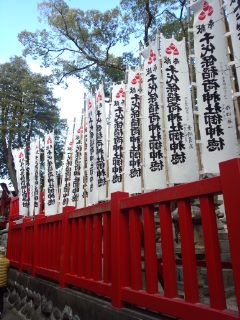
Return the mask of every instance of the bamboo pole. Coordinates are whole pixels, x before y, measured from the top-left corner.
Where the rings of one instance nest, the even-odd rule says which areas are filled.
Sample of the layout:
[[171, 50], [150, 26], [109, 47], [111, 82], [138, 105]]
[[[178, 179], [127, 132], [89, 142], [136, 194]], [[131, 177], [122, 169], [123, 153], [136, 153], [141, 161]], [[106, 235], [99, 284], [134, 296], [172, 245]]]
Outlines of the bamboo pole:
[[143, 72], [143, 71], [141, 63], [141, 54], [142, 44], [143, 43], [139, 42], [139, 64], [140, 82], [139, 87], [140, 91], [139, 93], [140, 101], [139, 120], [140, 138], [140, 151], [141, 173], [141, 193], [144, 193], [144, 165], [143, 146], [143, 120], [144, 122], [143, 115], [143, 107], [144, 109], [143, 100], [143, 89], [142, 82], [143, 76], [142, 78]]
[[160, 106], [162, 109], [162, 130], [163, 134], [162, 138], [163, 146], [164, 158], [164, 162], [166, 181], [166, 185], [169, 186], [170, 186], [169, 175], [168, 164], [168, 160], [167, 155], [168, 157], [167, 150], [166, 135], [165, 116], [164, 96], [163, 83], [163, 72], [162, 74], [163, 66], [161, 54], [160, 45], [161, 35], [158, 31], [157, 35], [158, 47], [157, 46], [158, 55], [157, 59], [161, 60], [160, 61], [160, 92], [163, 93], [159, 96], [161, 96], [161, 106]]
[[[191, 54], [191, 50], [192, 48], [191, 44], [193, 41], [192, 37], [193, 35], [193, 30], [189, 28], [188, 29], [188, 45], [186, 42], [186, 51], [188, 56], [189, 62], [189, 75], [191, 86], [191, 91], [193, 118], [194, 125], [195, 139], [196, 150], [197, 156], [198, 166], [199, 176], [203, 170], [203, 166], [201, 160], [201, 139], [199, 127], [199, 117], [198, 112], [196, 109], [196, 91], [197, 89], [195, 81], [196, 75], [196, 73], [194, 78], [194, 70], [193, 66], [192, 59], [195, 56]], [[188, 8], [188, 24], [190, 27], [190, 8]], [[192, 30], [192, 32], [189, 31]]]
[[112, 112], [112, 87], [111, 85], [109, 100], [109, 108], [108, 117], [109, 121], [105, 121], [107, 122], [107, 152], [106, 169], [106, 199], [109, 199], [110, 201], [109, 194], [109, 177], [110, 165], [109, 161], [110, 153], [110, 132], [111, 124], [112, 118], [111, 120]]
[[125, 170], [125, 148], [126, 136], [125, 132], [126, 124], [126, 118], [125, 120], [126, 114], [126, 103], [127, 91], [128, 75], [128, 71], [126, 71], [125, 76], [126, 76], [125, 81], [125, 103], [124, 114], [123, 135], [122, 153], [123, 158], [122, 161], [122, 190], [124, 193], [124, 188]]
[[87, 133], [86, 126], [86, 93], [84, 93], [84, 110], [83, 133], [83, 152], [84, 162], [83, 160], [84, 166], [84, 171], [83, 169], [84, 175], [83, 179], [84, 185], [84, 207], [86, 207], [86, 203], [87, 183], [87, 148], [86, 137]]
[[[232, 46], [228, 46], [228, 39], [227, 39], [230, 34], [227, 29], [226, 24], [226, 18], [224, 10], [224, 5], [223, 0], [219, 0], [220, 8], [221, 6], [221, 11], [224, 21], [224, 28], [225, 34], [224, 36], [228, 62], [229, 68], [231, 85], [233, 92], [233, 102], [235, 111], [237, 126], [240, 135], [240, 92], [237, 92], [237, 89], [236, 78], [234, 82], [233, 66], [235, 65], [233, 61], [231, 61], [231, 53], [234, 57], [233, 49]], [[238, 83], [238, 87], [240, 87], [240, 83]], [[240, 82], [240, 79], [237, 80]]]

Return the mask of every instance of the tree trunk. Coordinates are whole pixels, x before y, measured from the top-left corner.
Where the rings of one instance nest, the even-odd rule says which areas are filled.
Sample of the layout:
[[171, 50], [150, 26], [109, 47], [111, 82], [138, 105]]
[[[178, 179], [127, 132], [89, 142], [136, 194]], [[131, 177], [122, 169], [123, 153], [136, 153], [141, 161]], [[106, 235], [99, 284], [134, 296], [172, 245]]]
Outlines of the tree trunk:
[[[14, 162], [12, 153], [11, 149], [11, 145], [10, 141], [8, 146], [6, 142], [4, 135], [3, 137], [2, 135], [2, 143], [3, 155], [8, 171], [9, 176], [14, 188], [15, 191], [18, 195], [18, 187], [16, 173], [14, 166]], [[1, 134], [3, 135], [3, 133]]]

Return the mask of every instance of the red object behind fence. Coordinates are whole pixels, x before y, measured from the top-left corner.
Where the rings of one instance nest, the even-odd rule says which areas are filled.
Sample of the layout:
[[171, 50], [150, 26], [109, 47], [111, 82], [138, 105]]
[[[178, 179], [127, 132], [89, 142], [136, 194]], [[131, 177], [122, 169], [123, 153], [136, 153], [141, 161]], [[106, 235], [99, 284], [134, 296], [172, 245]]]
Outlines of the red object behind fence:
[[[8, 251], [8, 256], [12, 266], [39, 276], [43, 276], [59, 283], [61, 287], [69, 285], [91, 292], [111, 300], [114, 307], [120, 308], [127, 303], [150, 310], [186, 320], [221, 320], [240, 319], [239, 313], [226, 310], [226, 303], [214, 200], [214, 196], [223, 194], [227, 224], [236, 299], [238, 310], [240, 310], [240, 212], [240, 158], [220, 163], [220, 176], [131, 197], [126, 193], [119, 192], [112, 194], [111, 201], [82, 209], [66, 208], [63, 214], [49, 217], [40, 217], [33, 221], [25, 220], [20, 226], [10, 221]], [[191, 214], [191, 202], [194, 198], [200, 201], [201, 218], [205, 250], [209, 297], [209, 305], [200, 303], [193, 226]], [[178, 216], [181, 244], [181, 260], [184, 284], [184, 297], [180, 297], [177, 286], [176, 265], [171, 210], [173, 202], [178, 209]], [[156, 241], [156, 214], [160, 219], [161, 239]], [[159, 276], [159, 261], [162, 261], [162, 274]], [[161, 246], [161, 260], [158, 259], [158, 246]], [[164, 284], [164, 288], [160, 289], [160, 283]]]

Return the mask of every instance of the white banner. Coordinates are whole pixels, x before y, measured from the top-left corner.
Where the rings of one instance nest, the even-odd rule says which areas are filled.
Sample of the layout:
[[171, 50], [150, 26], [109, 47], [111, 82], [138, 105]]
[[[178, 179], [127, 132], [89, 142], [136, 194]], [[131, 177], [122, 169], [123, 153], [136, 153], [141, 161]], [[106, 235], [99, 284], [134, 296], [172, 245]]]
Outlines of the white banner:
[[76, 206], [76, 204], [79, 198], [80, 178], [81, 169], [80, 164], [81, 166], [81, 159], [83, 155], [83, 129], [80, 124], [75, 124], [75, 129], [73, 141], [72, 165], [71, 172], [70, 186], [69, 195], [69, 200], [68, 205], [71, 206]]
[[233, 60], [235, 61], [236, 71], [238, 80], [238, 84], [240, 88], [240, 5], [239, 0], [225, 0], [224, 2], [226, 7], [227, 15], [227, 19], [229, 24], [229, 28], [231, 35], [233, 49], [233, 53], [234, 55]]
[[60, 195], [59, 208], [58, 213], [62, 213], [64, 207], [69, 205], [69, 198], [70, 184], [71, 174], [72, 164], [73, 144], [73, 134], [72, 130], [69, 129], [65, 145], [65, 149], [63, 157], [62, 171], [61, 176], [61, 188]]
[[86, 203], [88, 197], [87, 184], [87, 160], [86, 162], [87, 156], [87, 133], [86, 118], [85, 116], [83, 128], [84, 126], [85, 128], [85, 130], [83, 130], [82, 143], [82, 155], [80, 159], [80, 176], [79, 193], [79, 197], [77, 203], [77, 208], [81, 208], [85, 207], [85, 201]]
[[161, 36], [161, 50], [163, 77], [164, 99], [164, 112], [166, 135], [168, 170], [169, 181], [171, 184], [184, 183], [196, 180], [199, 178], [198, 166], [194, 128], [191, 96], [189, 74], [185, 45], [185, 39], [179, 42], [174, 39], [166, 39]]
[[234, 111], [232, 99], [231, 87], [226, 48], [224, 38], [224, 23], [219, 2], [219, 0], [210, 0], [208, 1], [201, 1], [193, 6], [194, 12], [194, 44], [196, 73], [197, 91], [197, 101], [199, 113], [199, 125], [201, 137], [201, 151], [203, 170], [206, 173], [219, 173], [218, 163], [223, 161], [228, 160], [237, 156], [237, 142]]
[[97, 91], [96, 96], [96, 161], [97, 177], [98, 197], [98, 201], [102, 201], [106, 200], [106, 157], [107, 159], [106, 134], [107, 125], [106, 120], [106, 112], [105, 99], [104, 94], [103, 85], [100, 85]]
[[166, 167], [164, 154], [163, 131], [163, 119], [162, 96], [162, 90], [160, 84], [160, 76], [161, 72], [160, 63], [157, 47], [157, 41], [149, 45], [142, 53], [144, 58], [143, 91], [143, 103], [142, 114], [143, 118], [142, 125], [143, 153], [143, 164], [144, 190], [145, 192], [166, 187]]
[[45, 138], [44, 161], [45, 166], [44, 175], [44, 183], [45, 187], [44, 198], [44, 206], [45, 214], [46, 216], [51, 215], [57, 214], [58, 204], [57, 182], [55, 165], [54, 150], [54, 133], [52, 132], [48, 134], [45, 134]]
[[28, 208], [29, 204], [28, 197], [28, 191], [26, 177], [26, 158], [24, 149], [23, 148], [21, 149], [13, 150], [13, 154], [16, 172], [18, 184], [19, 194], [19, 211], [20, 215], [25, 216], [29, 215], [28, 214]]
[[141, 130], [140, 126], [141, 104], [142, 78], [140, 74], [140, 70], [132, 71], [134, 70], [129, 69], [128, 74], [128, 80], [126, 94], [125, 126], [124, 147], [124, 191], [129, 192], [128, 194], [141, 193], [141, 175], [142, 171], [141, 164]]
[[119, 191], [123, 191], [123, 139], [124, 122], [125, 100], [125, 84], [114, 84], [112, 92], [112, 102], [110, 111], [111, 117], [109, 149], [109, 195], [114, 192]]
[[29, 184], [30, 194], [29, 211], [29, 215], [31, 216], [36, 215], [40, 213], [40, 143], [39, 139], [36, 141], [32, 141], [30, 144], [29, 166], [29, 175], [30, 179]]
[[189, 7], [194, 6], [192, 5], [199, 3], [197, 2], [201, 2], [204, 0], [189, 0], [189, 4], [188, 5]]
[[96, 167], [96, 111], [95, 104], [93, 98], [89, 95], [87, 98], [87, 136], [88, 134], [87, 141], [87, 189], [88, 195], [86, 203], [87, 206], [90, 205], [96, 204], [98, 201], [97, 182]]

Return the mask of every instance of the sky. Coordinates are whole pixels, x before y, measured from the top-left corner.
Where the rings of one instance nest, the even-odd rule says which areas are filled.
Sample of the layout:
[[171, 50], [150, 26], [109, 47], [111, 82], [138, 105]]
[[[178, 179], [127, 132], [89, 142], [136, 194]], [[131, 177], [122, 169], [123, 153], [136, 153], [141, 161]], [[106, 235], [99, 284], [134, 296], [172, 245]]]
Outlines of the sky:
[[[36, 6], [42, 1], [38, 0], [0, 0], [0, 63], [8, 62], [10, 58], [16, 55], [20, 56], [22, 53], [23, 47], [17, 38], [18, 34], [24, 30], [35, 32], [38, 29], [42, 29], [46, 26], [39, 21], [39, 12]], [[61, 98], [59, 105], [61, 109], [61, 117], [68, 118], [70, 122], [75, 116], [80, 116], [80, 111], [83, 105], [83, 92], [84, 90], [76, 78], [70, 78], [68, 85], [68, 89], [64, 89], [60, 86], [55, 87], [54, 92], [55, 96]], [[69, 6], [75, 8], [79, 8], [83, 10], [96, 9], [103, 11], [110, 9], [119, 4], [119, 0], [66, 0]], [[38, 63], [27, 57], [27, 61], [32, 71], [39, 72], [48, 73], [48, 70], [41, 69]]]

